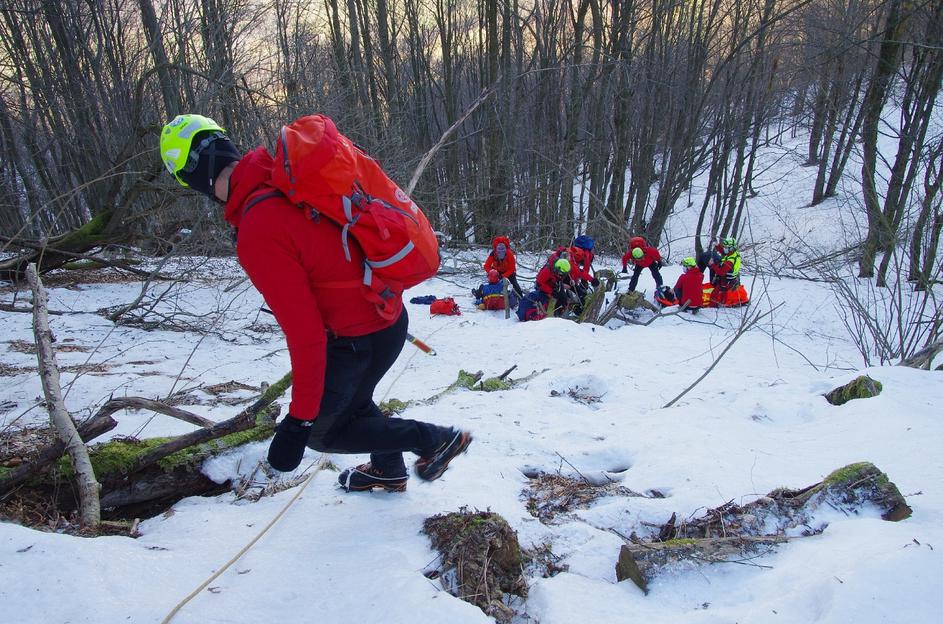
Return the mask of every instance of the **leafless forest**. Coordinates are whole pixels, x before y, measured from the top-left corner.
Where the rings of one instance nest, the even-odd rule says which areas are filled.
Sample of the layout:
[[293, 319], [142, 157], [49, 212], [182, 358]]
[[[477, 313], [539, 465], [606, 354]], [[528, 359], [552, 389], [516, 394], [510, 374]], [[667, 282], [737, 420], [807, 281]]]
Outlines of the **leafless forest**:
[[[160, 127], [178, 112], [199, 112], [217, 119], [243, 149], [270, 142], [280, 124], [312, 111], [327, 112], [346, 133], [380, 159], [396, 180], [407, 181], [448, 127], [456, 128], [434, 153], [412, 195], [452, 241], [484, 242], [496, 233], [508, 234], [524, 248], [541, 249], [585, 231], [604, 249], [619, 250], [630, 233], [658, 242], [676, 202], [687, 192], [695, 175], [707, 173], [708, 191], [699, 207], [698, 248], [715, 236], [739, 235], [751, 195], [758, 149], [789, 136], [808, 136], [808, 166], [818, 170], [810, 205], [835, 195], [841, 174], [853, 167], [867, 218], [857, 256], [860, 276], [886, 283], [893, 249], [904, 250], [906, 276], [920, 289], [939, 279], [937, 252], [943, 220], [940, 195], [943, 137], [930, 121], [943, 77], [943, 3], [933, 0], [479, 0], [3, 0], [0, 4], [0, 233], [7, 259], [0, 263], [0, 278], [22, 278], [27, 262], [39, 260], [41, 272], [111, 244], [162, 251], [181, 228], [193, 230], [204, 250], [227, 251], [227, 235], [215, 208], [178, 188], [161, 167], [156, 141]], [[878, 154], [878, 141], [896, 145], [890, 161]]]

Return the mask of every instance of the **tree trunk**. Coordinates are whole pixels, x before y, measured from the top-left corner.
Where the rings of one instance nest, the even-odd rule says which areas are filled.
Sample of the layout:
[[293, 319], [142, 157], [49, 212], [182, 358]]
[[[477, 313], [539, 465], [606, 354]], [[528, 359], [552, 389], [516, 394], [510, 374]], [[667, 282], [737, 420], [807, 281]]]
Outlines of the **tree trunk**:
[[887, 18], [877, 59], [877, 64], [866, 93], [863, 105], [862, 146], [863, 162], [861, 172], [863, 197], [867, 214], [868, 232], [862, 247], [862, 253], [859, 263], [859, 278], [874, 277], [877, 251], [888, 247], [888, 238], [893, 236], [882, 212], [876, 181], [877, 146], [881, 114], [892, 77], [899, 63], [901, 42], [898, 35], [902, 24], [901, 9], [902, 0], [889, 0]]
[[59, 374], [52, 346], [53, 338], [45, 311], [47, 306], [47, 297], [33, 263], [27, 267], [27, 277], [33, 292], [34, 321], [33, 325], [37, 352], [38, 365], [47, 407], [52, 421], [60, 438], [65, 445], [74, 468], [79, 491], [81, 523], [86, 527], [96, 527], [100, 521], [99, 484], [94, 473], [87, 448], [82, 440], [70, 415], [66, 409], [61, 389]]

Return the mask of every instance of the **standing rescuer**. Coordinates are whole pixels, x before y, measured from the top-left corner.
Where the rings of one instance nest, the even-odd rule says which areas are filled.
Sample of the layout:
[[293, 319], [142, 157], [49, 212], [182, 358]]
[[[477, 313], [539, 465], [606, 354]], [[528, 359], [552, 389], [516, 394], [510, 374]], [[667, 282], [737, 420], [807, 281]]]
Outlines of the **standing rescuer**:
[[272, 311], [286, 336], [293, 376], [292, 395], [288, 414], [278, 425], [267, 456], [271, 465], [279, 471], [293, 471], [300, 463], [306, 446], [319, 451], [337, 453], [370, 453], [370, 462], [342, 471], [338, 481], [347, 492], [380, 488], [390, 491], [404, 491], [408, 475], [402, 452], [409, 451], [419, 456], [415, 465], [418, 478], [435, 481], [455, 457], [466, 450], [472, 438], [468, 432], [418, 421], [384, 416], [373, 400], [373, 390], [404, 348], [408, 319], [400, 294], [384, 293], [384, 311], [363, 296], [364, 254], [359, 245], [342, 238], [342, 226], [327, 218], [316, 218], [290, 202], [272, 186], [273, 156], [262, 146], [242, 156], [219, 125], [201, 115], [180, 115], [163, 128], [160, 139], [161, 156], [169, 172], [184, 186], [203, 193], [224, 206], [225, 218], [237, 231], [237, 259]]

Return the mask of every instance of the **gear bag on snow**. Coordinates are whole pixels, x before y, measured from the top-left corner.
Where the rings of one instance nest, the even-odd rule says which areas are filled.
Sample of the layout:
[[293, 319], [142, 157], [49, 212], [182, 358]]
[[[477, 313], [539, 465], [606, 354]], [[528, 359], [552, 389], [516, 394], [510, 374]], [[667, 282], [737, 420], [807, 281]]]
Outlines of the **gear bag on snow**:
[[323, 114], [303, 116], [280, 130], [270, 182], [292, 203], [306, 210], [312, 220], [324, 216], [341, 226], [341, 241], [346, 259], [351, 262], [350, 247], [352, 236], [364, 253], [362, 290], [365, 297], [376, 305], [381, 317], [392, 319], [394, 298], [405, 290], [435, 275], [439, 267], [438, 241], [428, 220], [421, 210], [383, 171], [380, 164], [338, 131], [332, 120]]
[[460, 309], [457, 303], [450, 296], [442, 299], [438, 299], [430, 304], [430, 314], [435, 315], [461, 315]]

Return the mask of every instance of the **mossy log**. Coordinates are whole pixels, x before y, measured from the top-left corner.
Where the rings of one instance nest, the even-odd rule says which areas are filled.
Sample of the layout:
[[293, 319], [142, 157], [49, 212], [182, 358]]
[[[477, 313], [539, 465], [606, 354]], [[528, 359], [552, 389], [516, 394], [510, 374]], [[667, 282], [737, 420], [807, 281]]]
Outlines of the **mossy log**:
[[[31, 263], [37, 263], [37, 271], [41, 274], [75, 260], [75, 254], [82, 254], [94, 248], [116, 240], [116, 236], [107, 234], [111, 218], [115, 213], [109, 209], [99, 214], [77, 229], [43, 245], [24, 242], [21, 246], [29, 249], [23, 253], [0, 263], [0, 280], [19, 282], [25, 278], [27, 266]], [[12, 240], [11, 247], [17, 246], [17, 240]]]
[[[101, 503], [103, 517], [111, 518], [144, 517], [158, 513], [182, 498], [195, 495], [214, 495], [229, 489], [229, 484], [217, 484], [199, 472], [203, 462], [210, 458], [245, 444], [270, 438], [279, 407], [273, 404], [291, 385], [290, 373], [266, 389], [260, 398], [232, 418], [181, 436], [144, 439], [117, 439], [90, 447], [90, 455], [94, 471], [101, 485]], [[22, 487], [31, 493], [55, 500], [61, 513], [74, 509], [77, 502], [70, 484], [74, 474], [67, 456], [54, 463], [54, 468], [41, 477], [27, 482]]]
[[879, 395], [883, 388], [882, 384], [866, 375], [863, 375], [842, 386], [836, 388], [824, 395], [826, 399], [830, 404], [838, 406], [855, 399], [870, 398]]
[[897, 521], [910, 517], [912, 511], [897, 488], [884, 473], [869, 462], [858, 462], [835, 470], [819, 483], [796, 490], [780, 488], [743, 506], [730, 502], [708, 511], [698, 518], [676, 523], [676, 513], [659, 529], [657, 538], [647, 542], [635, 541], [622, 547], [616, 569], [618, 580], [631, 579], [645, 591], [648, 582], [666, 565], [677, 562], [710, 563], [730, 561], [732, 557], [753, 555], [787, 540], [786, 536], [805, 536], [821, 533], [828, 525], [815, 519], [815, 513], [822, 505], [854, 515], [865, 505], [872, 505], [879, 510], [884, 520]]
[[[0, 467], [0, 498], [46, 468], [63, 455], [65, 451], [65, 444], [61, 441], [56, 441], [38, 451], [24, 463], [10, 469]], [[78, 434], [84, 442], [88, 442], [113, 429], [117, 426], [117, 422], [108, 414], [101, 414], [78, 426]]]
[[470, 373], [464, 370], [459, 371], [456, 381], [440, 392], [428, 398], [415, 401], [410, 400], [404, 401], [394, 398], [382, 402], [377, 406], [384, 414], [389, 415], [401, 413], [413, 405], [432, 405], [455, 390], [463, 388], [469, 390], [489, 392], [512, 389], [517, 385], [530, 380], [548, 370], [536, 371], [527, 376], [517, 379], [511, 379], [507, 376], [518, 366], [514, 365], [499, 376], [482, 380], [483, 372]]
[[784, 536], [739, 536], [695, 539], [689, 538], [682, 538], [659, 542], [624, 544], [621, 548], [616, 567], [616, 576], [618, 581], [631, 580], [647, 594], [649, 581], [661, 570], [667, 566], [684, 562], [705, 563], [722, 563], [753, 558], [757, 555], [767, 552], [777, 545], [789, 540]]
[[582, 311], [576, 322], [582, 323], [586, 322], [590, 323], [597, 324], [603, 311], [603, 307], [605, 303], [605, 293], [613, 291], [617, 284], [617, 277], [614, 272], [608, 269], [603, 269], [595, 273], [595, 277], [599, 280], [599, 285], [595, 287], [587, 296], [584, 302]]

